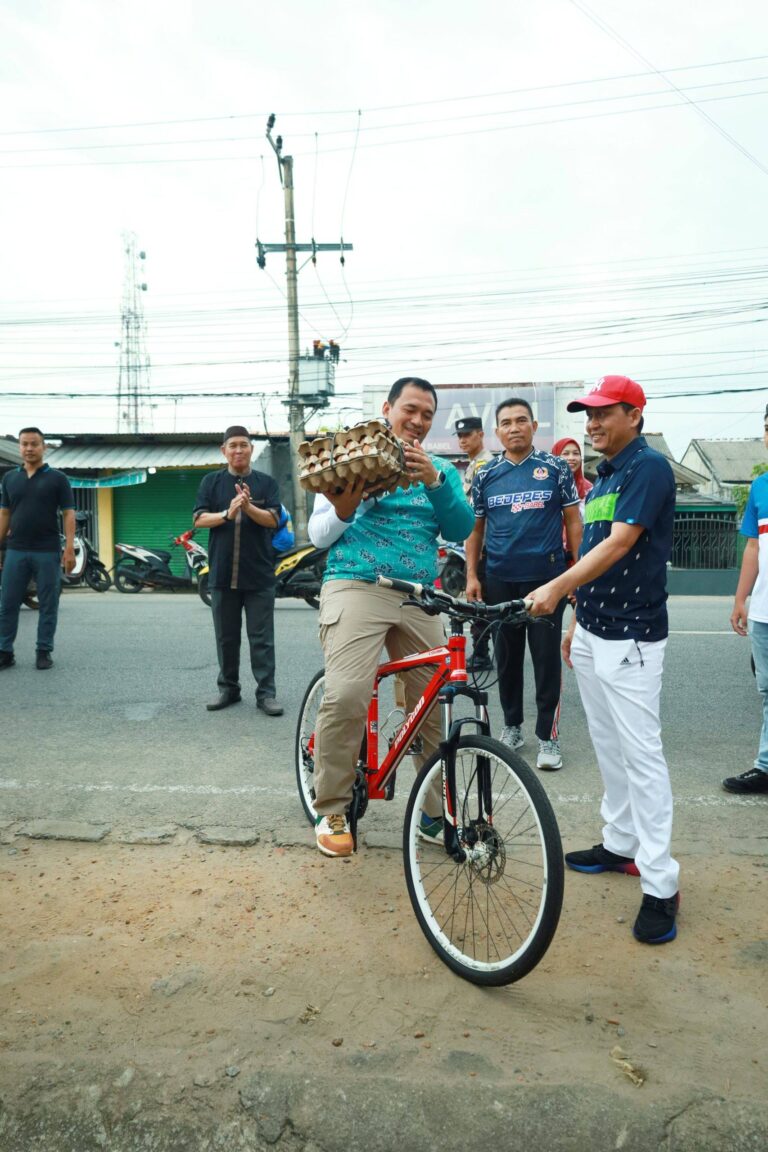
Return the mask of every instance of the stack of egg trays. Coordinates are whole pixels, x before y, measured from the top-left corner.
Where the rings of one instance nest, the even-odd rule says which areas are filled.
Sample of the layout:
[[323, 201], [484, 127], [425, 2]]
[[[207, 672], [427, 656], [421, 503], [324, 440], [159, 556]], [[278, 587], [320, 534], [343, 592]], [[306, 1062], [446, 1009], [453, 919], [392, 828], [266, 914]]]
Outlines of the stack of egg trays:
[[337, 432], [333, 435], [322, 436], [300, 444], [300, 484], [307, 490], [325, 493], [341, 491], [359, 475], [363, 475], [367, 481], [365, 491], [366, 497], [394, 490], [398, 485], [407, 489], [410, 483], [405, 472], [405, 459], [401, 443], [380, 420], [371, 420]]

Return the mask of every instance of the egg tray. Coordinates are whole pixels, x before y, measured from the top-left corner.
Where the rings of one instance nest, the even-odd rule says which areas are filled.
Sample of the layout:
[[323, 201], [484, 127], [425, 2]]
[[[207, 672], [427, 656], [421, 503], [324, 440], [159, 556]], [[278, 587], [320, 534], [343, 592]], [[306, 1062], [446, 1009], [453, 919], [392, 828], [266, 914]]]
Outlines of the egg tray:
[[342, 491], [359, 476], [363, 476], [367, 482], [363, 493], [365, 498], [391, 491], [398, 487], [408, 488], [411, 482], [407, 476], [403, 445], [385, 424], [378, 420], [371, 420], [339, 431], [332, 435], [321, 436], [299, 444], [300, 467], [299, 478], [302, 487], [312, 492], [335, 493]]

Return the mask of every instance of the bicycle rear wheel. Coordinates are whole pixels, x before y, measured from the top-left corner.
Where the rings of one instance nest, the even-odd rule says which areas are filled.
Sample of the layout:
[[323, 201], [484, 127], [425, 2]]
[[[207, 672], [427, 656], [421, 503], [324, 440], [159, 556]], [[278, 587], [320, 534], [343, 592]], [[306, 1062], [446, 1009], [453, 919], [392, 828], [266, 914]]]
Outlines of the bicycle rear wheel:
[[314, 807], [314, 754], [315, 734], [318, 712], [324, 695], [324, 671], [320, 670], [312, 679], [306, 691], [300, 708], [295, 737], [295, 762], [298, 791], [303, 808], [310, 823], [314, 825], [317, 814]]
[[421, 813], [432, 783], [442, 786], [442, 763], [438, 754], [431, 758], [418, 776], [407, 805], [404, 833], [404, 861], [408, 890], [418, 922], [434, 950], [455, 973], [476, 984], [489, 986], [509, 984], [528, 974], [543, 957], [555, 933], [562, 905], [564, 869], [560, 837], [554, 813], [544, 790], [528, 765], [506, 746], [489, 737], [474, 735], [461, 738], [456, 749], [456, 807], [459, 841], [464, 859], [459, 863], [447, 853], [442, 843], [425, 843], [419, 833]]

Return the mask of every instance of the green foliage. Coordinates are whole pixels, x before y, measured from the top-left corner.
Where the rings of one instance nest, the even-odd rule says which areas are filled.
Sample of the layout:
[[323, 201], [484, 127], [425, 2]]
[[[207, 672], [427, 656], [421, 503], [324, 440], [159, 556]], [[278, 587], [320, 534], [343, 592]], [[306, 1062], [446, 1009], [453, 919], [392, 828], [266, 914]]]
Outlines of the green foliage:
[[[733, 488], [733, 498], [737, 507], [739, 519], [743, 516], [745, 509], [749, 493], [749, 485], [738, 485]], [[753, 467], [752, 472], [753, 479], [760, 475], [768, 472], [768, 463], [759, 463]]]

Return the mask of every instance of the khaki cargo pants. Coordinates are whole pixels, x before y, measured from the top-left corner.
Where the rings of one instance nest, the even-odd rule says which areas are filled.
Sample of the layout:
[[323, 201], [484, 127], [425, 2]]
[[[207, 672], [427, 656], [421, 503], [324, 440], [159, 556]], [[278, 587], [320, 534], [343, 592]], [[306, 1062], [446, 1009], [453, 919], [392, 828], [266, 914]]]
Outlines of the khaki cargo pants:
[[[392, 660], [445, 644], [445, 633], [440, 617], [428, 616], [415, 607], [403, 607], [403, 593], [356, 580], [333, 580], [324, 582], [320, 599], [319, 628], [325, 663], [324, 697], [319, 711], [315, 743], [315, 808], [322, 815], [344, 812], [351, 800], [356, 766], [377, 668], [384, 647]], [[436, 704], [420, 731], [425, 753], [413, 758], [419, 770], [436, 749], [441, 737], [441, 712]], [[406, 710], [412, 711], [434, 671], [427, 666], [404, 674]], [[443, 811], [439, 780], [424, 807], [432, 817]]]

